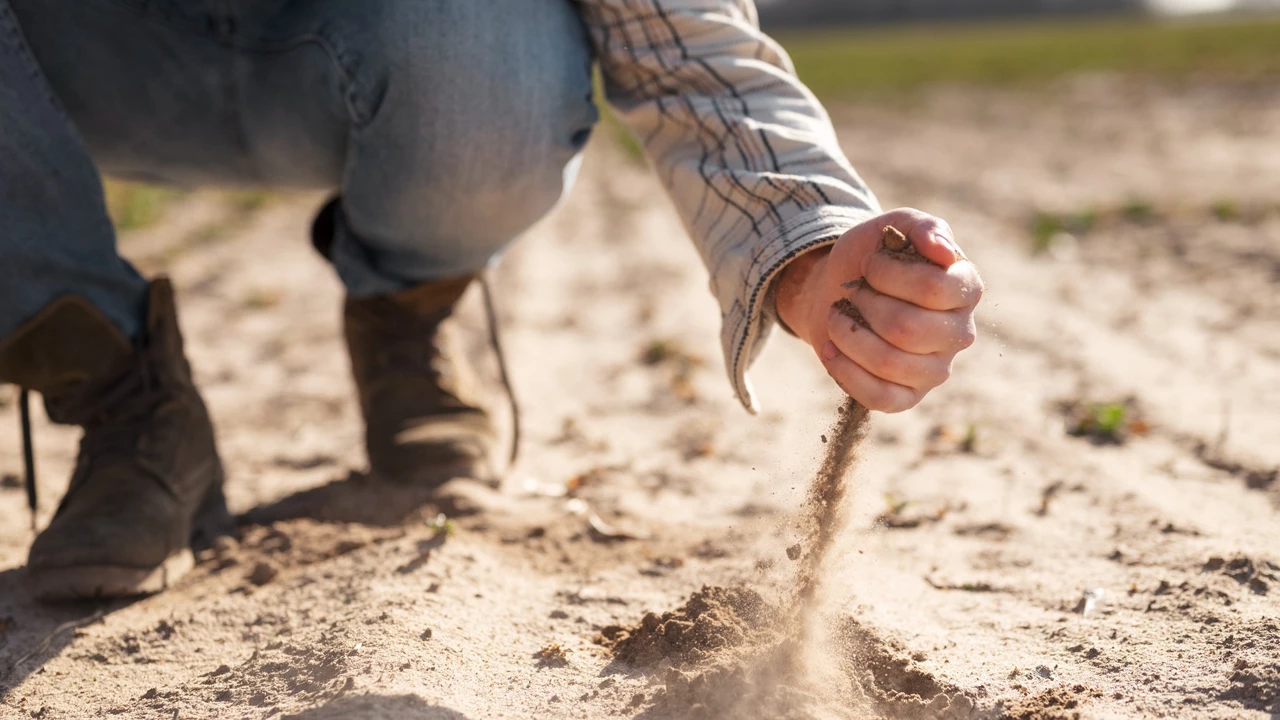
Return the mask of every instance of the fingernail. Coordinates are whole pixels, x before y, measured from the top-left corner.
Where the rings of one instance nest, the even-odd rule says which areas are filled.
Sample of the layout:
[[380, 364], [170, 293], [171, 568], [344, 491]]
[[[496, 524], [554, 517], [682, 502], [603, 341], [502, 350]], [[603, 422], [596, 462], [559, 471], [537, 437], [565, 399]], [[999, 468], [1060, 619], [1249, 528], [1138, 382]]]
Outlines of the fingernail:
[[933, 234], [934, 240], [949, 248], [957, 258], [963, 257], [958, 245], [949, 237], [943, 234], [935, 232]]
[[833, 342], [827, 341], [824, 345], [821, 352], [821, 356], [824, 360], [829, 362], [835, 359], [840, 354]]
[[870, 289], [865, 277], [864, 277], [842, 284], [842, 287], [856, 292], [862, 290]]

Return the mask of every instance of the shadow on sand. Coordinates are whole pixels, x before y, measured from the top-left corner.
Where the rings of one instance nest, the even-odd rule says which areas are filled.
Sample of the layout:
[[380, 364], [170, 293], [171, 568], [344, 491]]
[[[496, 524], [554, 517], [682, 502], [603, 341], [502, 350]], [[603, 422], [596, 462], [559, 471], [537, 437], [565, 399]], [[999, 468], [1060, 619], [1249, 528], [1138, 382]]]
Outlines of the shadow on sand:
[[[478, 509], [473, 500], [474, 492], [449, 491], [456, 481], [439, 488], [428, 485], [397, 485], [375, 480], [362, 473], [351, 472], [321, 486], [304, 490], [271, 503], [253, 508], [237, 518], [239, 525], [265, 525], [290, 519], [307, 518], [329, 523], [356, 523], [383, 528], [399, 526], [419, 515], [425, 508], [454, 517], [474, 514]], [[0, 701], [11, 701], [10, 693], [27, 677], [62, 652], [75, 638], [77, 629], [98, 621], [106, 615], [128, 606], [133, 600], [46, 605], [37, 602], [29, 593], [24, 582], [25, 567], [0, 571]], [[429, 718], [456, 718], [462, 716], [452, 711], [422, 706], [415, 710], [410, 698], [388, 698], [382, 705], [372, 704], [369, 717], [381, 717], [379, 707], [407, 707], [409, 714], [391, 714], [386, 717]], [[299, 717], [353, 717], [339, 713], [334, 715], [308, 714]]]
[[396, 527], [416, 517], [424, 507], [455, 517], [470, 515], [480, 510], [473, 498], [475, 488], [468, 488], [471, 492], [458, 491], [460, 487], [479, 484], [472, 481], [453, 481], [437, 487], [429, 484], [396, 484], [380, 481], [364, 473], [352, 471], [346, 475], [320, 486], [303, 490], [272, 503], [250, 509], [238, 518], [239, 525], [266, 525], [279, 521], [304, 518], [330, 523], [355, 523], [377, 527]]
[[448, 708], [429, 704], [420, 698], [410, 695], [363, 695], [359, 696], [344, 696], [331, 701], [322, 706], [296, 714], [283, 716], [283, 720], [466, 720], [466, 715]]
[[0, 572], [0, 701], [10, 701], [9, 693], [29, 675], [37, 671], [50, 659], [57, 656], [75, 637], [77, 629], [98, 622], [106, 615], [127, 606], [132, 601], [66, 603], [51, 605], [39, 604], [29, 593], [24, 582], [25, 568], [16, 568]]

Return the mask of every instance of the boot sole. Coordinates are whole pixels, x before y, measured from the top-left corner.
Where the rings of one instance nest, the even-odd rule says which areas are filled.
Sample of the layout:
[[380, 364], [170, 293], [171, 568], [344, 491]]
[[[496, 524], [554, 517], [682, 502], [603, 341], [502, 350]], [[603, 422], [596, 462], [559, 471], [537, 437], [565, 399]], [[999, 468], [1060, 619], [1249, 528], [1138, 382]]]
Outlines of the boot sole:
[[[119, 598], [153, 594], [167, 590], [195, 566], [193, 547], [185, 547], [172, 554], [158, 566], [150, 568], [107, 565], [89, 565], [40, 569], [28, 568], [27, 581], [30, 592], [37, 600], [49, 602], [90, 599]], [[220, 536], [235, 533], [235, 523], [225, 504], [221, 463], [214, 468], [217, 478], [208, 491], [193, 521], [191, 545], [197, 549], [210, 546]]]
[[157, 593], [169, 588], [194, 567], [194, 555], [188, 547], [169, 556], [159, 567], [142, 568], [105, 565], [79, 566], [28, 571], [27, 581], [32, 595], [42, 601], [55, 601], [127, 597]]

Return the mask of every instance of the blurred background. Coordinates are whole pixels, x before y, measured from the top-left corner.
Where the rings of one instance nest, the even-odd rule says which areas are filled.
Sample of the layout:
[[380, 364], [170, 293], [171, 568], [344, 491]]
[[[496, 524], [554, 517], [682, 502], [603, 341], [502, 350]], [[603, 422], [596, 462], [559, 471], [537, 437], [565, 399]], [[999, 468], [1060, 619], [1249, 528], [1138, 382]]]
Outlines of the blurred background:
[[1165, 79], [1194, 77], [1233, 80], [1270, 76], [1280, 68], [1280, 0], [866, 0], [759, 0], [761, 24], [780, 38], [794, 57], [802, 75], [821, 96], [868, 89], [912, 90], [922, 85], [955, 84], [1003, 84], [1098, 71]]
[[910, 20], [996, 18], [1038, 16], [1058, 16], [1096, 14], [1140, 14], [1177, 15], [1266, 10], [1280, 8], [1278, 0], [865, 0], [759, 0], [762, 21], [766, 26], [801, 25], [817, 23], [867, 21], [882, 22]]

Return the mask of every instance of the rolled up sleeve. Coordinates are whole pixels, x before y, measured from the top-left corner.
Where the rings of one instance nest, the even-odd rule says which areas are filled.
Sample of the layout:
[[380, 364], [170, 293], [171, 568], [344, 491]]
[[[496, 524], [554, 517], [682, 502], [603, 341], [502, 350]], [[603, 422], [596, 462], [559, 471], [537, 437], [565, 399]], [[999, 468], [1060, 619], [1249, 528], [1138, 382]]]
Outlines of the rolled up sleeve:
[[602, 68], [608, 100], [640, 141], [673, 201], [710, 274], [711, 288], [722, 309], [722, 342], [727, 372], [741, 402], [753, 412], [759, 409], [746, 372], [776, 325], [769, 289], [778, 273], [797, 255], [833, 242], [852, 227], [881, 212], [876, 199], [842, 154], [828, 115], [813, 94], [799, 81], [784, 50], [760, 31], [752, 2], [738, 0], [577, 0]]

